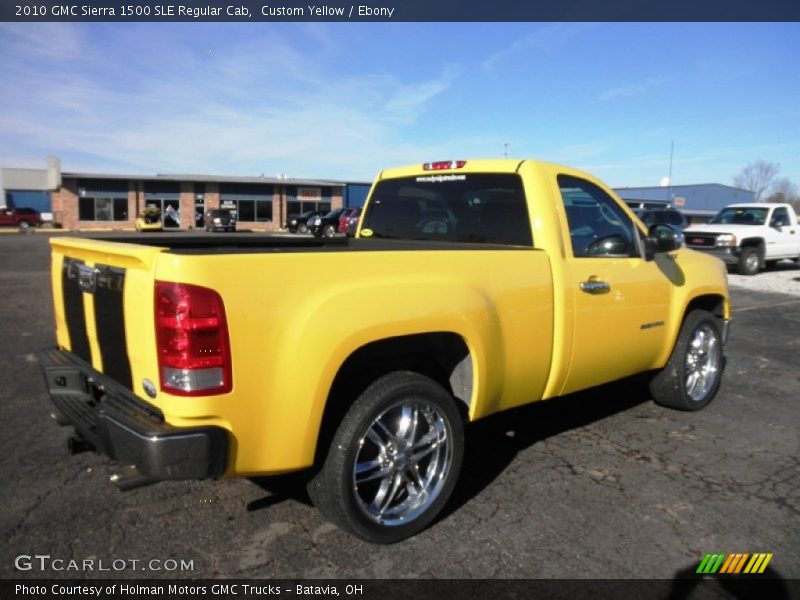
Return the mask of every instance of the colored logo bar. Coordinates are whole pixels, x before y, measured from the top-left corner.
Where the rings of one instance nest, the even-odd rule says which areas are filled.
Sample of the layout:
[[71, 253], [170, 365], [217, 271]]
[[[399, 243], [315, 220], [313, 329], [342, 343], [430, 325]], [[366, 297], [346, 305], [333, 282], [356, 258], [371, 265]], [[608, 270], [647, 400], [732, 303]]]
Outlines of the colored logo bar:
[[760, 574], [764, 572], [768, 564], [773, 557], [773, 553], [732, 553], [728, 554], [724, 553], [710, 553], [705, 555], [697, 569], [696, 573], [701, 574]]

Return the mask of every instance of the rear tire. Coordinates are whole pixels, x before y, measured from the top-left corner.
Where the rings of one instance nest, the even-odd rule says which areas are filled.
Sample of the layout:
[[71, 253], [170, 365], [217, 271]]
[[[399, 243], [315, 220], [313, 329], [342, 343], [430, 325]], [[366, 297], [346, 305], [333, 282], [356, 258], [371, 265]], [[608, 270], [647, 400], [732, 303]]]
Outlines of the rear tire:
[[702, 310], [693, 310], [687, 316], [682, 326], [669, 361], [662, 371], [658, 373], [650, 383], [650, 390], [656, 403], [671, 408], [687, 411], [697, 411], [710, 403], [718, 391], [724, 366], [724, 358], [722, 350], [722, 338], [719, 320], [710, 312]]
[[22, 231], [26, 231], [30, 228], [30, 224], [26, 221], [20, 221], [18, 225], [19, 229]]
[[298, 233], [303, 234], [307, 234], [308, 232], [308, 228], [306, 224], [302, 224], [300, 225], [299, 225], [296, 231]]
[[326, 225], [323, 231], [323, 236], [327, 238], [332, 238], [335, 236], [336, 230], [334, 226], [332, 225]]
[[755, 275], [759, 272], [761, 259], [759, 249], [753, 246], [743, 247], [740, 254], [737, 269], [738, 273], [742, 275], [746, 275], [750, 276]]
[[463, 458], [464, 437], [462, 419], [453, 396], [432, 379], [414, 372], [400, 371], [383, 376], [370, 385], [348, 410], [337, 429], [321, 468], [308, 484], [308, 494], [324, 517], [349, 532], [370, 542], [386, 544], [397, 542], [415, 535], [431, 523], [452, 494]]

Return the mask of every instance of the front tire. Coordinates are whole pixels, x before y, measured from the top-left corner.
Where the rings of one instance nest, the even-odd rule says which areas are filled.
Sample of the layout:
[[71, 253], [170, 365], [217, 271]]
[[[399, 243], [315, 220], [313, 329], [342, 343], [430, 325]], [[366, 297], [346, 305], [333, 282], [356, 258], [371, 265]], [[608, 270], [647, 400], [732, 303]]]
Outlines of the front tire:
[[738, 273], [742, 275], [746, 275], [750, 276], [755, 275], [759, 272], [761, 259], [759, 250], [755, 246], [743, 247], [739, 257], [737, 268]]
[[650, 390], [656, 403], [671, 408], [687, 411], [699, 410], [709, 404], [717, 393], [721, 380], [724, 363], [722, 348], [722, 337], [718, 319], [708, 311], [700, 310], [693, 310], [687, 316], [682, 326], [671, 356], [665, 368], [654, 377], [650, 384]]
[[417, 373], [402, 371], [383, 376], [369, 386], [348, 410], [336, 432], [322, 467], [308, 485], [309, 495], [323, 516], [340, 527], [368, 541], [383, 544], [394, 543], [413, 536], [431, 523], [452, 494], [463, 458], [464, 437], [462, 419], [453, 396], [432, 379]]

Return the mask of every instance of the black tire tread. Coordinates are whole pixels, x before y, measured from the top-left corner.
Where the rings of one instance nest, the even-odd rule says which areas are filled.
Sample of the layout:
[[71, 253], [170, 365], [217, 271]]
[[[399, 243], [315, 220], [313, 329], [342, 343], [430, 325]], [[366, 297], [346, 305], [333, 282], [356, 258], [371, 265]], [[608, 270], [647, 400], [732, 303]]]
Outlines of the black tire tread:
[[[426, 376], [410, 371], [397, 371], [381, 377], [371, 384], [355, 401], [342, 420], [334, 436], [329, 450], [320, 468], [308, 483], [307, 491], [313, 503], [327, 520], [345, 530], [371, 542], [382, 543], [395, 543], [416, 534], [430, 524], [444, 505], [452, 492], [459, 472], [463, 455], [463, 425], [453, 397], [438, 383]], [[403, 393], [414, 393], [418, 395], [427, 395], [429, 399], [436, 399], [448, 416], [452, 430], [453, 442], [453, 460], [450, 467], [449, 481], [430, 510], [408, 525], [382, 529], [376, 525], [368, 524], [348, 499], [350, 491], [343, 475], [350, 473], [347, 463], [348, 443], [355, 439], [366, 418], [374, 417], [384, 404], [388, 404]]]
[[716, 381], [705, 400], [697, 402], [687, 397], [684, 385], [684, 368], [685, 350], [690, 341], [691, 335], [699, 324], [705, 321], [711, 322], [716, 329], [721, 344], [722, 338], [718, 319], [708, 311], [695, 309], [688, 313], [682, 325], [677, 339], [669, 360], [664, 368], [650, 381], [650, 390], [656, 403], [663, 406], [684, 411], [694, 411], [699, 410], [711, 402], [716, 394], [720, 384], [724, 363], [724, 356], [721, 357], [719, 373]]
[[761, 260], [760, 253], [758, 248], [754, 246], [747, 246], [742, 249], [737, 266], [737, 272], [742, 275], [756, 275], [759, 271], [759, 266], [753, 272], [748, 271], [746, 257], [748, 254], [755, 253], [758, 257], [760, 266]]

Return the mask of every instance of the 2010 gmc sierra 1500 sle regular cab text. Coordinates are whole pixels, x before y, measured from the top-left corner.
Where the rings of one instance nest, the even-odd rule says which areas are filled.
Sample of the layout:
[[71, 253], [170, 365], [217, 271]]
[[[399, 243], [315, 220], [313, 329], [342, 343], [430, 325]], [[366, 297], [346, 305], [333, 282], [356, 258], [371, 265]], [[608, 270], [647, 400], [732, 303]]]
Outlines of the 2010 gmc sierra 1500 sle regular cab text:
[[[308, 469], [310, 497], [326, 518], [369, 541], [388, 543], [410, 537], [431, 522], [450, 496], [463, 464], [464, 424], [510, 408], [580, 390], [639, 373], [652, 372], [651, 393], [657, 403], [683, 410], [699, 410], [716, 395], [724, 363], [723, 348], [731, 310], [723, 262], [681, 247], [682, 234], [668, 225], [654, 225], [649, 233], [607, 186], [583, 172], [545, 162], [505, 159], [427, 163], [382, 172], [374, 183], [355, 239], [316, 240], [245, 236], [215, 238], [144, 236], [123, 240], [62, 238], [51, 240], [57, 346], [43, 350], [41, 360], [56, 419], [77, 429], [74, 447], [93, 447], [129, 467], [115, 481], [122, 489], [158, 480], [261, 475]], [[337, 278], [313, 277], [336, 269]]]

